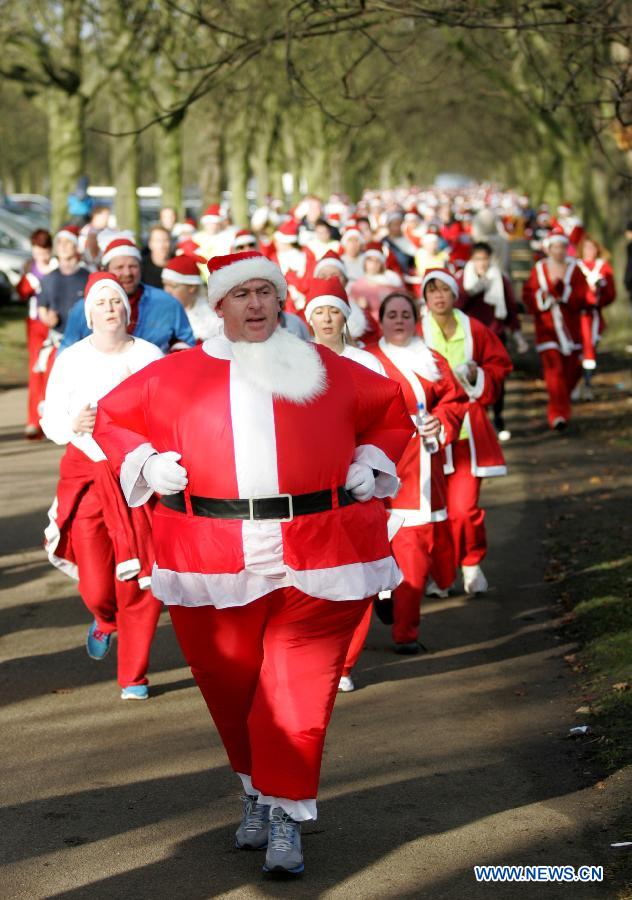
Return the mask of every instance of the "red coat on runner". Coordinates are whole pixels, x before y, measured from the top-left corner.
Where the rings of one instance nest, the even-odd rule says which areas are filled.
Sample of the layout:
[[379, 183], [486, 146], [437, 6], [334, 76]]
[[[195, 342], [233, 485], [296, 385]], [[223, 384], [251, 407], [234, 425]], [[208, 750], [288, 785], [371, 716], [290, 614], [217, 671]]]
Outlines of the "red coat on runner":
[[546, 259], [537, 262], [523, 288], [523, 300], [530, 313], [534, 316], [537, 351], [557, 350], [564, 356], [570, 356], [573, 352], [582, 350], [580, 312], [588, 302], [586, 280], [575, 260], [567, 258], [567, 269], [563, 281], [552, 282]]
[[[423, 402], [427, 411], [441, 420], [446, 445], [457, 439], [467, 407], [467, 398], [463, 390], [454, 377], [446, 361], [438, 353], [431, 353], [440, 377], [435, 381], [428, 380], [412, 370], [403, 371], [394, 361], [391, 347], [381, 338], [379, 345], [370, 347], [370, 352], [378, 358], [384, 367], [387, 376], [401, 385], [409, 414], [413, 418], [417, 415], [417, 402]], [[442, 453], [429, 454], [424, 448], [420, 436], [416, 433], [405, 450], [397, 469], [402, 482], [399, 494], [387, 504], [398, 515], [403, 516], [405, 525], [411, 526], [447, 520], [446, 495]]]
[[152, 492], [137, 479], [150, 452], [178, 451], [188, 474], [187, 495], [226, 499], [314, 492], [344, 485], [351, 461], [365, 462], [378, 472], [376, 496], [372, 500], [284, 521], [245, 521], [192, 516], [157, 504], [153, 524], [156, 564], [152, 577], [152, 592], [167, 604], [231, 606], [245, 604], [280, 587], [293, 586], [311, 596], [332, 600], [360, 599], [396, 585], [400, 576], [389, 547], [386, 510], [382, 499], [396, 487], [396, 465], [413, 432], [398, 384], [314, 344], [327, 373], [328, 389], [307, 402], [293, 403], [247, 381], [234, 358], [229, 340], [213, 339], [198, 347], [150, 365], [128, 379], [99, 402], [94, 437], [120, 476], [124, 492], [130, 503], [141, 502]]
[[[503, 382], [513, 368], [510, 358], [499, 338], [489, 328], [455, 308], [454, 315], [460, 320], [465, 332], [465, 350], [466, 360], [475, 362], [479, 368], [476, 384], [464, 386], [470, 399], [464, 421], [469, 433], [472, 475], [479, 477], [506, 475], [506, 465], [496, 434], [485, 409], [494, 403], [500, 394]], [[424, 340], [429, 347], [433, 345], [428, 313], [422, 320]], [[446, 447], [446, 475], [453, 471], [451, 448]]]

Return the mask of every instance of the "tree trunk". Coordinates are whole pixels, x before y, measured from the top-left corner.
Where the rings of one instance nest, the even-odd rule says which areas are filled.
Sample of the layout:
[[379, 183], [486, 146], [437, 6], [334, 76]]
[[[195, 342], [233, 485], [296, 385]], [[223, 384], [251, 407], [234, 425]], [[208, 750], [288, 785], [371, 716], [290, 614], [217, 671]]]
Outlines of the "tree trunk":
[[183, 168], [182, 145], [182, 125], [179, 120], [177, 123], [170, 122], [168, 126], [163, 126], [159, 128], [156, 150], [157, 179], [162, 191], [161, 205], [175, 208], [179, 219], [183, 215]]
[[233, 112], [226, 130], [225, 155], [225, 162], [228, 179], [228, 189], [231, 195], [230, 204], [232, 222], [241, 229], [249, 225], [249, 217], [247, 195], [250, 122], [246, 122], [245, 108], [241, 107]]
[[85, 156], [85, 146], [84, 125], [85, 99], [79, 94], [70, 95], [50, 89], [46, 94], [46, 111], [48, 120], [49, 148], [50, 196], [52, 204], [51, 226], [55, 231], [68, 220], [68, 195], [74, 191], [78, 180], [84, 174]]
[[110, 128], [121, 135], [110, 138], [110, 145], [114, 186], [116, 190], [115, 209], [117, 228], [121, 230], [130, 230], [140, 239], [140, 220], [137, 193], [139, 174], [139, 134], [122, 134], [135, 128], [137, 124], [137, 108], [133, 94], [128, 84], [122, 79], [116, 79], [115, 87], [117, 98], [111, 105]]

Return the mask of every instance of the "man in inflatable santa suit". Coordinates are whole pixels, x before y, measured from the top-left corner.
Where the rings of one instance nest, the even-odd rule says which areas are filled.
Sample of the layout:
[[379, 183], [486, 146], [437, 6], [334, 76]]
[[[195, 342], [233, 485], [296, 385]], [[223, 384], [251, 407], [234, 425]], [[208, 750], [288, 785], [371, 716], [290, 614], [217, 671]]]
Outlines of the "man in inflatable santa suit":
[[399, 583], [400, 574], [390, 551], [384, 502], [397, 491], [396, 464], [413, 434], [399, 385], [321, 346], [304, 342], [276, 326], [288, 286], [278, 266], [254, 250], [209, 260], [208, 299], [224, 322], [224, 334], [186, 353], [172, 356], [128, 379], [100, 402], [94, 436], [117, 472], [130, 506], [145, 502], [154, 491], [161, 496], [153, 520], [156, 562], [152, 577], [152, 592], [169, 607], [176, 634], [244, 789], [244, 815], [235, 839], [239, 848], [267, 848], [264, 871], [303, 872], [299, 822], [316, 818], [316, 797], [325, 735], [350, 639], [372, 596]]

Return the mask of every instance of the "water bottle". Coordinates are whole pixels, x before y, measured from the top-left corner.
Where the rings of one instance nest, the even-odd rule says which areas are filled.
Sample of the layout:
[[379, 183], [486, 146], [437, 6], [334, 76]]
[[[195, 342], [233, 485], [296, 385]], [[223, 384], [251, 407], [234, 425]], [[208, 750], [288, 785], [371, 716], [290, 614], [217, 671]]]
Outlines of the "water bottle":
[[[423, 445], [426, 451], [431, 454], [438, 452], [439, 448], [439, 444], [436, 437], [422, 437]], [[425, 421], [428, 417], [423, 403], [419, 402], [417, 405], [417, 427], [419, 432]]]

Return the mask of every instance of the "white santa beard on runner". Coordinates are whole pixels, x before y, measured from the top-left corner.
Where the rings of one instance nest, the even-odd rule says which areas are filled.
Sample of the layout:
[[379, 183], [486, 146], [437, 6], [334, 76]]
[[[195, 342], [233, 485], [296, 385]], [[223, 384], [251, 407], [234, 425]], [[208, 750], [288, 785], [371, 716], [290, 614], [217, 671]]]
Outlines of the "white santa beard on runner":
[[269, 392], [274, 396], [300, 403], [309, 402], [325, 390], [327, 382], [326, 371], [316, 348], [283, 329], [277, 328], [268, 340], [260, 342], [231, 342], [232, 356], [243, 378], [255, 386]]

